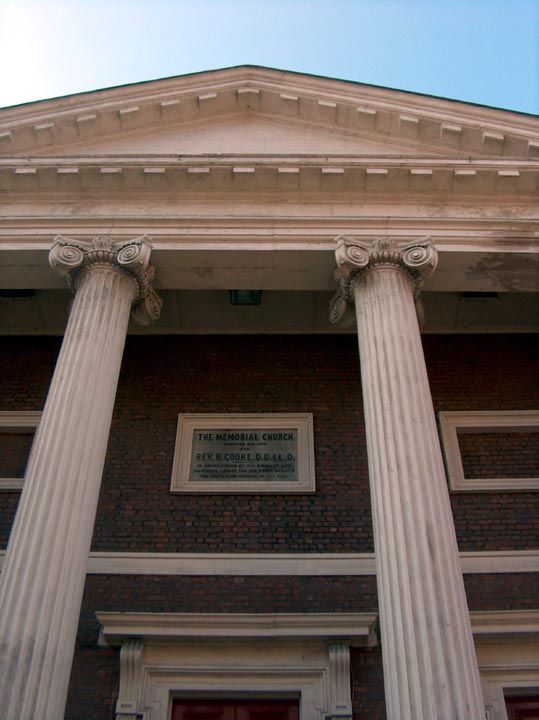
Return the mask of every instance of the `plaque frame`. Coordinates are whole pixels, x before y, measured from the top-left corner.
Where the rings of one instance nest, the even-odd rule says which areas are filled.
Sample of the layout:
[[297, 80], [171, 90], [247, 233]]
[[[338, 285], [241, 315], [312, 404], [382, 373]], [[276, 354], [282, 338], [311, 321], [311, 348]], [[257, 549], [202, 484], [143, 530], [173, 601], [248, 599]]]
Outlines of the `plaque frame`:
[[[213, 414], [199, 413], [179, 413], [171, 483], [171, 492], [179, 493], [230, 494], [269, 494], [312, 493], [316, 491], [314, 450], [313, 413], [217, 413]], [[195, 430], [210, 431], [235, 430], [295, 430], [297, 434], [297, 480], [262, 481], [258, 480], [190, 480], [190, 472]]]

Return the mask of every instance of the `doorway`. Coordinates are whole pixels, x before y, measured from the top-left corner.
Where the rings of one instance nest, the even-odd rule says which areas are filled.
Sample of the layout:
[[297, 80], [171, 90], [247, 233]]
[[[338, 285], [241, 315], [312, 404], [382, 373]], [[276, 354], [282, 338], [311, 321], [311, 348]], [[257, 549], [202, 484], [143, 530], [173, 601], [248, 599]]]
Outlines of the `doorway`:
[[295, 699], [276, 700], [250, 699], [237, 700], [231, 699], [173, 699], [172, 720], [299, 720], [299, 701]]
[[539, 720], [539, 695], [533, 696], [510, 696], [505, 698], [508, 720]]

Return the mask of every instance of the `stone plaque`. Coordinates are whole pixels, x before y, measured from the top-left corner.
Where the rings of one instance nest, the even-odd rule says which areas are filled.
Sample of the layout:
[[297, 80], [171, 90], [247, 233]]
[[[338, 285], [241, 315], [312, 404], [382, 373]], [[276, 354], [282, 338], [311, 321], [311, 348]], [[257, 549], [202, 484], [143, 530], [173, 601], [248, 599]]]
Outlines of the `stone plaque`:
[[280, 481], [297, 482], [297, 430], [283, 428], [272, 430], [257, 428], [229, 428], [210, 430], [195, 428], [193, 434], [193, 440], [189, 481], [225, 481], [238, 480], [256, 482]]
[[172, 491], [203, 492], [314, 492], [314, 459], [311, 414], [247, 414], [229, 415], [181, 414], [179, 418], [177, 440], [172, 482]]

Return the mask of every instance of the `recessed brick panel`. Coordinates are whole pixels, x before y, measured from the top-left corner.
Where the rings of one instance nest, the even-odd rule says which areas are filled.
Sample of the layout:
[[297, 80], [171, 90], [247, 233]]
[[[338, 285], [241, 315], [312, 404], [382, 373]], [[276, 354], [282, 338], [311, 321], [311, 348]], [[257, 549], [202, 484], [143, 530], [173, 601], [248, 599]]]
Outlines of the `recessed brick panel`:
[[539, 478], [539, 432], [457, 432], [460, 454], [465, 478]]
[[520, 610], [537, 609], [539, 598], [539, 572], [533, 573], [483, 574], [472, 574], [464, 575], [464, 582], [470, 611]]
[[23, 476], [25, 471], [26, 465], [33, 439], [33, 433], [2, 432], [0, 427], [0, 478], [19, 478]]
[[20, 491], [16, 490], [11, 490], [7, 491], [0, 491], [0, 548], [4, 549], [7, 545], [12, 525], [14, 520], [20, 497]]

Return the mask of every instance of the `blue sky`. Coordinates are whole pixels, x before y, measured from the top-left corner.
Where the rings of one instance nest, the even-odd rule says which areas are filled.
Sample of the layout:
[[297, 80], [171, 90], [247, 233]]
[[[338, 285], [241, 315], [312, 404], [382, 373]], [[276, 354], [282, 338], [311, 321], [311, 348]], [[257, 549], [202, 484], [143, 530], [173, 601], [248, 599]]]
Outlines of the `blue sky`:
[[0, 0], [0, 107], [99, 88], [241, 64], [255, 64], [340, 78], [539, 114], [539, 0], [197, 0]]

